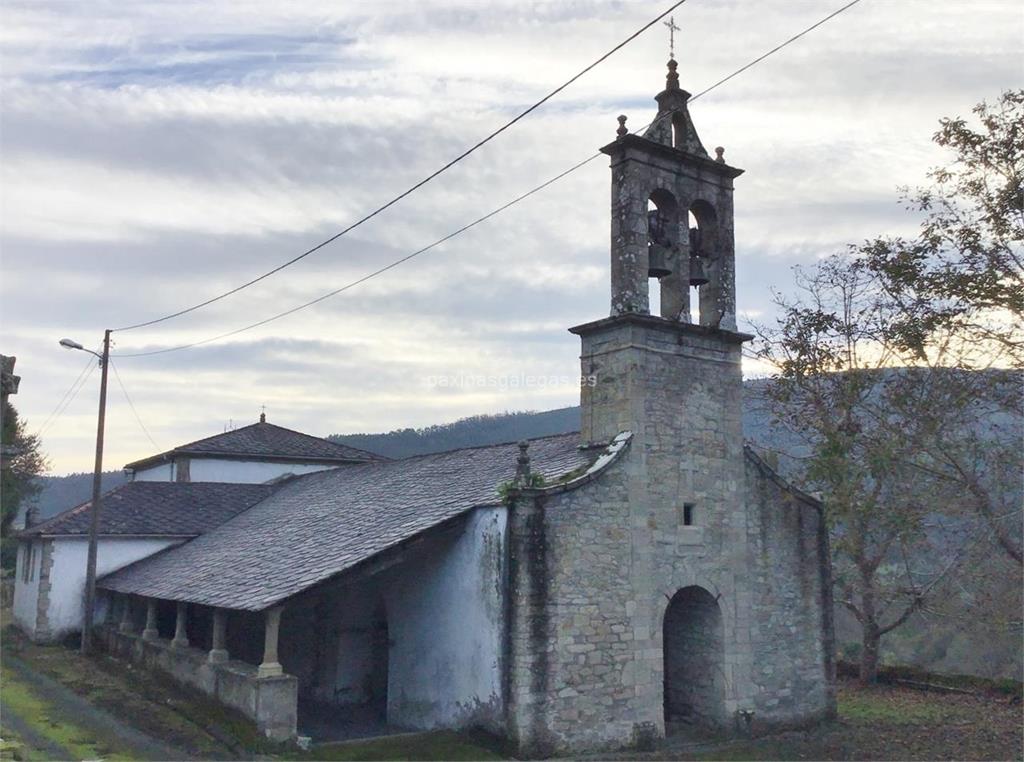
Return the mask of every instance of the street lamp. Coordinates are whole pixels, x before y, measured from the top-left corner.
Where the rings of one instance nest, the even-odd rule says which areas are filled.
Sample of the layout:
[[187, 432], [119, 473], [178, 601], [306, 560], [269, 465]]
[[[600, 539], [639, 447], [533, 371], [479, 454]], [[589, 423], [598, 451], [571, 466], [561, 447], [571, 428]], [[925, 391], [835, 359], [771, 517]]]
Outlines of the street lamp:
[[101, 377], [94, 471], [93, 481], [86, 576], [86, 592], [82, 634], [81, 639], [81, 652], [86, 655], [92, 651], [92, 635], [96, 588], [96, 574], [99, 519], [101, 507], [101, 484], [106, 398], [111, 329], [105, 330], [102, 354], [87, 349], [77, 342], [67, 338], [61, 339], [58, 344], [66, 348], [88, 352], [100, 359]]

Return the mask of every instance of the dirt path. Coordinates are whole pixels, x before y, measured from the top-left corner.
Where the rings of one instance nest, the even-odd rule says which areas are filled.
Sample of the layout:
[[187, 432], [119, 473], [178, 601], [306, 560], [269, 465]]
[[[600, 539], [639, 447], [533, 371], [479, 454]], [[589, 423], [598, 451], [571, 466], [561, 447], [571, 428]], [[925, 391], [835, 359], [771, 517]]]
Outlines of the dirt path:
[[[189, 759], [188, 754], [141, 732], [85, 700], [67, 688], [13, 656], [7, 655], [4, 661], [5, 693], [13, 696], [15, 700], [4, 702], [3, 724], [9, 727], [29, 745], [57, 759], [71, 759], [80, 755], [83, 746], [93, 748], [98, 751], [109, 750], [108, 756], [126, 756], [133, 759], [168, 760]], [[38, 715], [41, 704], [49, 730], [39, 728], [43, 718]], [[63, 737], [68, 737], [69, 743], [60, 743]]]

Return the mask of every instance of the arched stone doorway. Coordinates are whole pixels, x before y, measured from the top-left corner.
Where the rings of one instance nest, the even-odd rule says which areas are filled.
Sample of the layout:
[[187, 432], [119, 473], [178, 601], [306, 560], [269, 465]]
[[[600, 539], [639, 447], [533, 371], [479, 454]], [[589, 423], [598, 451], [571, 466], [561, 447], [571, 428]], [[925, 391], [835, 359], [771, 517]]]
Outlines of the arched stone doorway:
[[664, 683], [664, 712], [667, 732], [671, 733], [689, 726], [715, 728], [723, 725], [725, 689], [723, 654], [723, 628], [721, 610], [715, 597], [701, 587], [691, 586], [680, 589], [672, 598], [666, 611], [663, 623]]

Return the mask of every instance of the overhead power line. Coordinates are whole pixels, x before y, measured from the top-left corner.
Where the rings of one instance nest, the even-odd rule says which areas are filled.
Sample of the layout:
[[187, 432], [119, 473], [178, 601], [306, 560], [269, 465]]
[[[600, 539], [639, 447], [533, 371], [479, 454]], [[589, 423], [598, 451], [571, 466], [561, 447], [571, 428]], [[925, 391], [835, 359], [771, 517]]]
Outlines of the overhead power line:
[[97, 366], [97, 362], [94, 358], [90, 358], [78, 376], [65, 393], [38, 430], [36, 436], [42, 437], [65, 412], [77, 396]]
[[540, 191], [580, 168], [602, 154], [598, 153], [577, 164], [545, 182], [434, 242], [349, 283], [309, 301], [267, 318], [234, 330], [192, 343], [147, 352], [118, 354], [120, 358], [142, 357], [178, 351], [214, 342], [270, 323], [315, 305], [365, 282], [414, 258], [429, 251], [493, 217], [530, 196]]
[[[118, 354], [119, 358], [138, 358], [180, 351], [204, 345], [260, 327], [308, 308], [361, 284], [433, 249], [501, 213], [576, 171], [602, 155], [597, 152], [548, 180], [432, 243], [340, 287], [311, 300], [269, 317], [236, 329], [194, 342], [157, 350], [142, 352]], [[784, 48], [861, 1], [853, 0], [847, 4], [755, 59], [690, 98], [691, 102], [703, 96]], [[659, 120], [656, 119], [634, 131], [635, 135], [642, 132]]]
[[296, 263], [331, 243], [375, 217], [428, 183], [470, 155], [534, 111], [632, 41], [649, 28], [687, 1], [679, 0], [670, 7], [591, 63], [575, 75], [500, 127], [444, 165], [387, 202], [339, 232], [286, 262], [238, 286], [209, 299], [165, 316], [114, 329], [114, 331], [126, 331], [156, 324], [187, 314], [219, 301], [261, 281]]
[[157, 451], [161, 449], [154, 440], [141, 418], [121, 378], [116, 365], [111, 357], [110, 363], [119, 386], [135, 418], [143, 432], [153, 446]]

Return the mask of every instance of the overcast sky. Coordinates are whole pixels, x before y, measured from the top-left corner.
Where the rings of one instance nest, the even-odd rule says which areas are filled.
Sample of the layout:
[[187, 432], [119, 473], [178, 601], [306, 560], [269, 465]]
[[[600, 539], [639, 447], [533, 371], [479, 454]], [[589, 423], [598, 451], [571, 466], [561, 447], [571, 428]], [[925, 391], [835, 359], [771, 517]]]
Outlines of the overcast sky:
[[[15, 405], [37, 432], [90, 358], [56, 345], [64, 335], [97, 347], [104, 329], [147, 320], [198, 302], [259, 274], [336, 232], [453, 157], [660, 13], [671, 2], [402, 2], [143, 0], [132, 2], [2, 2], [2, 353], [17, 355], [22, 384]], [[578, 373], [578, 340], [564, 329], [608, 314], [609, 174], [604, 156], [531, 199], [416, 260], [311, 309], [239, 336], [189, 350], [115, 362], [139, 415], [160, 450], [254, 421], [265, 403], [269, 421], [318, 435], [429, 425], [479, 413], [561, 407], [579, 402], [572, 383], [512, 390], [434, 385], [441, 376], [572, 377]], [[859, 5], [692, 105], [692, 114], [706, 147], [725, 146], [727, 161], [747, 171], [736, 183], [737, 271], [741, 320], [771, 318], [771, 288], [790, 289], [791, 268], [876, 234], [912, 231], [916, 223], [897, 202], [897, 186], [918, 184], [945, 156], [929, 142], [941, 116], [967, 115], [972, 105], [1021, 84], [1024, 19], [1018, 2], [987, 0], [863, 0]], [[654, 116], [653, 96], [663, 87], [668, 33], [658, 25], [466, 161], [360, 229], [269, 280], [190, 316], [115, 336], [115, 354], [161, 348], [214, 336], [299, 304], [431, 242], [558, 173], [612, 140], [620, 112], [635, 129]], [[690, 0], [675, 12], [681, 84], [696, 93], [842, 5], [842, 0]], [[42, 439], [55, 474], [92, 469], [99, 374], [95, 371]], [[105, 465], [112, 469], [155, 451], [111, 377]]]

